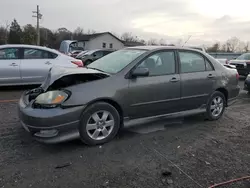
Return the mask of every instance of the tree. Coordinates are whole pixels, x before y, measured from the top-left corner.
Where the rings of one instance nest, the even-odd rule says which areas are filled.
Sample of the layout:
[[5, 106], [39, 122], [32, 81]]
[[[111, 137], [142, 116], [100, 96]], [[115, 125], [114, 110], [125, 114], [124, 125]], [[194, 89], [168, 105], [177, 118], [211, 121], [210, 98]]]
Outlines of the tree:
[[137, 37], [133, 36], [132, 33], [126, 32], [121, 35], [121, 40], [128, 42], [137, 42], [137, 40], [138, 42]]
[[36, 35], [37, 37], [36, 29], [30, 24], [28, 24], [24, 26], [23, 31], [22, 38], [22, 42], [25, 44], [30, 44], [35, 45], [36, 43]]
[[151, 39], [148, 41], [148, 45], [158, 45], [157, 42], [157, 40], [155, 39]]
[[167, 46], [167, 43], [165, 39], [160, 39], [159, 42], [160, 45], [163, 46]]
[[237, 37], [233, 37], [229, 39], [228, 39], [226, 43], [228, 53], [229, 52], [237, 52], [235, 51], [239, 48], [240, 42], [240, 41]]
[[0, 27], [0, 45], [7, 43], [6, 42], [6, 32], [7, 32], [5, 28], [4, 27]]
[[21, 44], [22, 42], [22, 31], [20, 26], [16, 20], [15, 18], [11, 24], [10, 29], [8, 40], [8, 42], [11, 44]]
[[248, 52], [249, 50], [249, 41], [245, 42], [245, 44], [243, 50], [244, 52]]
[[40, 28], [40, 45], [49, 47], [54, 48], [56, 48], [56, 38], [55, 34], [49, 29], [47, 28]]
[[214, 45], [208, 48], [207, 47], [207, 52], [218, 52], [220, 49], [220, 43], [215, 43]]

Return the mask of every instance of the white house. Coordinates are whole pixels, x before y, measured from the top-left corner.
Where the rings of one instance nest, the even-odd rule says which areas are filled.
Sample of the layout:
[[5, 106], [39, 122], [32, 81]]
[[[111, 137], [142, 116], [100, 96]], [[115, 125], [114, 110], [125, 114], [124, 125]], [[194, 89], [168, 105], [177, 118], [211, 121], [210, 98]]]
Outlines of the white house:
[[86, 50], [105, 49], [110, 49], [117, 50], [121, 49], [125, 47], [138, 46], [144, 45], [143, 43], [137, 42], [129, 42], [123, 41], [116, 37], [116, 36], [109, 32], [104, 32], [102, 33], [98, 33], [87, 35], [83, 35], [78, 41], [76, 40], [66, 40], [62, 41], [61, 45], [59, 50], [64, 53], [68, 53], [72, 51], [77, 49]]
[[124, 48], [124, 43], [118, 38], [112, 34], [108, 32], [103, 32], [105, 33], [98, 33], [89, 35], [85, 35], [79, 40], [78, 41], [78, 47], [83, 47], [85, 51], [86, 50], [103, 49], [109, 49], [118, 50]]

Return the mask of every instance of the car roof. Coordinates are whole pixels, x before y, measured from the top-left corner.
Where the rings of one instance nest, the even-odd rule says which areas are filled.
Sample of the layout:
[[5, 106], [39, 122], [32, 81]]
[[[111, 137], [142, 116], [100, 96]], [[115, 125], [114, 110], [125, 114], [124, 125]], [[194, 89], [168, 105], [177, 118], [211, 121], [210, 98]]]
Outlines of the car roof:
[[197, 51], [201, 52], [200, 51], [192, 48], [187, 47], [171, 46], [137, 46], [133, 47], [128, 47], [125, 49], [136, 49], [147, 50], [151, 51], [156, 50], [168, 49], [177, 50], [188, 50]]
[[34, 48], [42, 50], [46, 50], [54, 53], [59, 53], [57, 50], [42, 46], [31, 45], [21, 44], [8, 44], [6, 45], [0, 45], [0, 49], [3, 48]]

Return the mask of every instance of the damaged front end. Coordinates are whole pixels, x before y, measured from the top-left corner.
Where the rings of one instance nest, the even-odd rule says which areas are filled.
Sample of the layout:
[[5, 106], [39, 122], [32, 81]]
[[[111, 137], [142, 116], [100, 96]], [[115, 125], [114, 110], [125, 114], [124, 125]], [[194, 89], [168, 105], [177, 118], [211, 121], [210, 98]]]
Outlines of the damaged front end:
[[43, 84], [39, 87], [26, 92], [25, 95], [28, 99], [28, 103], [32, 103], [32, 108], [53, 108], [57, 107], [70, 98], [71, 94], [71, 91], [67, 90], [68, 87], [98, 80], [103, 79], [109, 77], [109, 74], [104, 73], [96, 70], [85, 68], [80, 69], [70, 68], [55, 67], [50, 70], [48, 75], [46, 79]]

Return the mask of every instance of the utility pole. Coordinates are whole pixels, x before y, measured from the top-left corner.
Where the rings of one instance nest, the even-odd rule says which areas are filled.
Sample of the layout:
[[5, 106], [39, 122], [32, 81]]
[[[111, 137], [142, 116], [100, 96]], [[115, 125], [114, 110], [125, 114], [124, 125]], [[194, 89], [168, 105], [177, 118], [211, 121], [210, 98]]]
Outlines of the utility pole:
[[31, 16], [34, 17], [37, 19], [37, 44], [39, 47], [40, 43], [40, 29], [39, 24], [41, 17], [42, 19], [42, 14], [41, 14], [39, 9], [39, 5], [37, 5], [37, 10], [35, 11], [31, 11], [36, 15]]
[[10, 26], [9, 22], [7, 20], [5, 23], [5, 44], [9, 43], [8, 42], [8, 30]]

